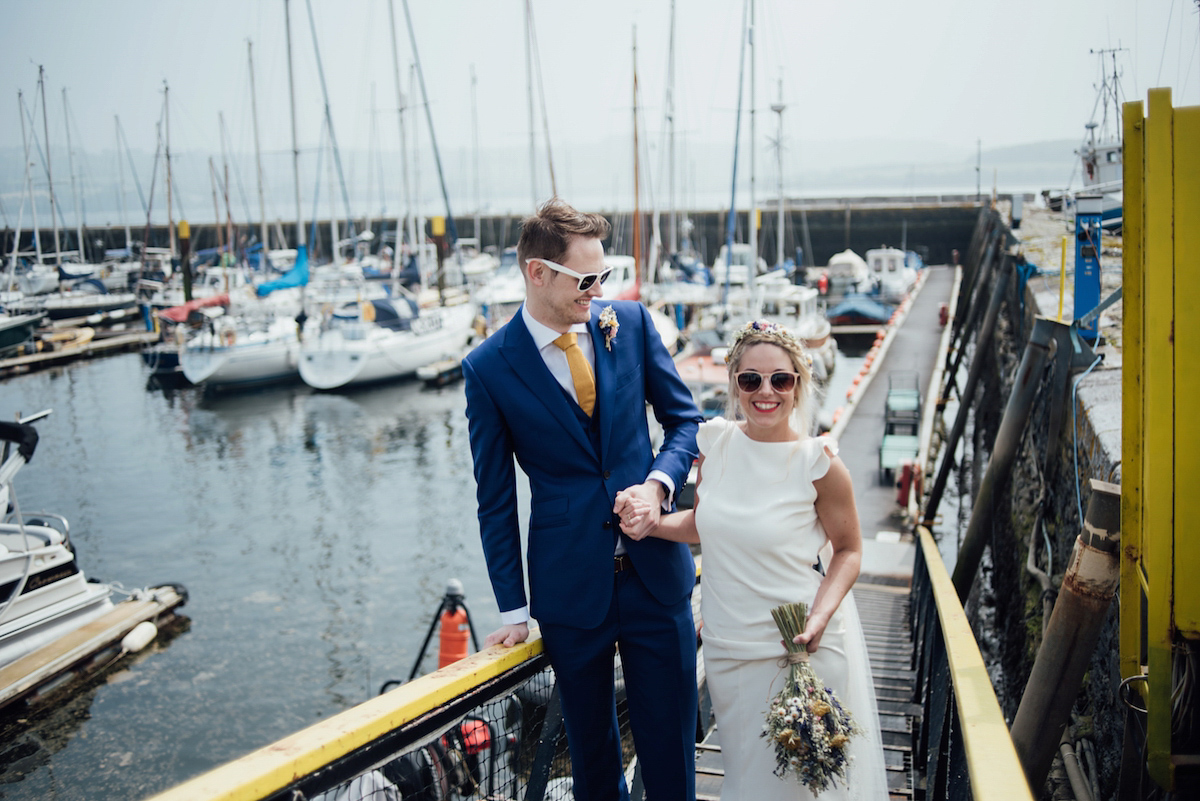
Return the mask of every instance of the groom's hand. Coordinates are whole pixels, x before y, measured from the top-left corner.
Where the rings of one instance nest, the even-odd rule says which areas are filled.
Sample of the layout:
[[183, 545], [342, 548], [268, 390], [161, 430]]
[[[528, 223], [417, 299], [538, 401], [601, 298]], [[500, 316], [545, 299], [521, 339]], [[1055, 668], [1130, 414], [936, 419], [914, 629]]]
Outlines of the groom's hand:
[[504, 625], [486, 637], [485, 642], [485, 648], [499, 643], [506, 647], [512, 647], [526, 640], [529, 635], [529, 628], [527, 623]]
[[656, 480], [651, 479], [641, 484], [632, 486], [616, 494], [613, 512], [622, 518], [622, 531], [633, 540], [640, 540], [652, 533], [657, 527], [660, 519], [661, 507], [666, 495], [666, 489], [663, 484]]

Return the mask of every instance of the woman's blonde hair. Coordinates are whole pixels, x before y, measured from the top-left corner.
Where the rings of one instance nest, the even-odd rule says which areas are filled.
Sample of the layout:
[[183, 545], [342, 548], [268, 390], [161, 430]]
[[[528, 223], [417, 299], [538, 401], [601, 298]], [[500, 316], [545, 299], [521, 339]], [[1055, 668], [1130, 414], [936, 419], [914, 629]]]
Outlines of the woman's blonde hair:
[[787, 354], [795, 372], [799, 375], [794, 391], [793, 426], [803, 439], [811, 434], [813, 415], [814, 386], [811, 357], [800, 340], [785, 327], [772, 321], [759, 320], [748, 322], [734, 333], [726, 359], [729, 377], [728, 395], [726, 415], [731, 420], [742, 419], [739, 400], [740, 395], [735, 376], [740, 370], [741, 362], [747, 349], [753, 345], [768, 344], [777, 346]]

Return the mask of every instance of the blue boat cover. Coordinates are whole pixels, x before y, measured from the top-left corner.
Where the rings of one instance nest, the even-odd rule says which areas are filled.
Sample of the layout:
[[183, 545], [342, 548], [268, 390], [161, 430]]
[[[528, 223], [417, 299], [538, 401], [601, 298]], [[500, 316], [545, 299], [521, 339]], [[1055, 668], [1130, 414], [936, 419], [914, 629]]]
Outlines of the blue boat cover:
[[309, 276], [307, 249], [303, 244], [297, 247], [297, 255], [293, 268], [276, 280], [262, 283], [257, 286], [256, 291], [258, 297], [265, 297], [275, 290], [303, 286], [307, 285]]

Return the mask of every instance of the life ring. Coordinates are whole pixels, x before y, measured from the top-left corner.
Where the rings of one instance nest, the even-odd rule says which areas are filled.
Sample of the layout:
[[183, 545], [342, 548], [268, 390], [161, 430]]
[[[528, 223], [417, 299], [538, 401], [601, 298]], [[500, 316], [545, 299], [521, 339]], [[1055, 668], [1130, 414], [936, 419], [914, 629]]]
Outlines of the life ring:
[[227, 347], [233, 346], [236, 341], [236, 331], [230, 327], [222, 331], [222, 340]]

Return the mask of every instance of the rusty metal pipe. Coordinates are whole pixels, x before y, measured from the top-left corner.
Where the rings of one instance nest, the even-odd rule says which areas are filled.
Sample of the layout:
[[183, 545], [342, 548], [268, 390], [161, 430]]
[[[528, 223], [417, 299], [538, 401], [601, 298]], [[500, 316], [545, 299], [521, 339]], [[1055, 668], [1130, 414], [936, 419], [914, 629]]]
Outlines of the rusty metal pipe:
[[1011, 736], [1031, 788], [1043, 787], [1060, 742], [1119, 581], [1120, 515], [1120, 486], [1092, 479], [1090, 483], [1092, 491], [1082, 531], [1078, 538], [1054, 609], [1011, 729]]
[[987, 541], [987, 530], [994, 515], [993, 502], [1002, 492], [1009, 478], [1013, 462], [1019, 449], [1022, 431], [1028, 420], [1038, 388], [1043, 366], [1050, 350], [1055, 328], [1059, 324], [1049, 318], [1039, 317], [1036, 321], [1016, 374], [1014, 382], [994, 444], [993, 451], [973, 506], [969, 525], [958, 555], [952, 579], [960, 600], [965, 604]]

